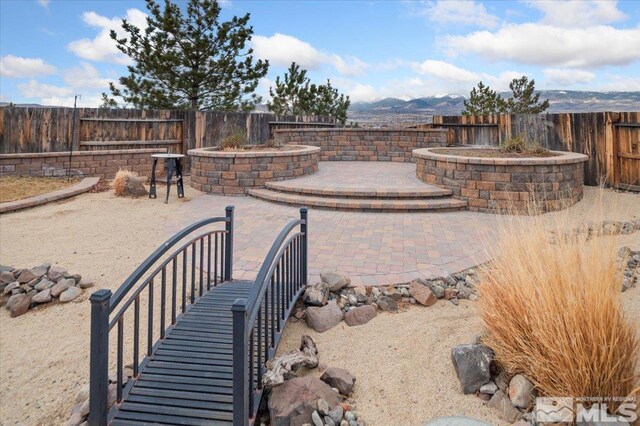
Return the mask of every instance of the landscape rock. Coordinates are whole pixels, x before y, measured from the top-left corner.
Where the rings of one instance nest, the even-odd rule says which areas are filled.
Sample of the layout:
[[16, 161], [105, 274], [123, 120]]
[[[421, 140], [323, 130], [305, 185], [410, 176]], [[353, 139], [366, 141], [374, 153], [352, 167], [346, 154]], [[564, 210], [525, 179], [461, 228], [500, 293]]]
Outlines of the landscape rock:
[[487, 394], [491, 395], [495, 394], [498, 390], [498, 387], [494, 382], [490, 382], [480, 387], [479, 391], [484, 394]]
[[463, 394], [469, 394], [474, 393], [480, 389], [483, 385], [489, 382], [491, 377], [490, 370], [490, 365], [493, 358], [493, 351], [488, 346], [479, 344], [463, 344], [454, 347], [451, 354], [452, 360], [457, 376], [461, 383]]
[[6, 309], [8, 309], [10, 310], [13, 305], [25, 295], [24, 293], [16, 293], [18, 294], [14, 294], [8, 298], [5, 304]]
[[12, 272], [8, 271], [3, 271], [1, 272], [0, 273], [0, 283], [5, 284], [7, 284], [16, 281], [14, 276]]
[[332, 271], [322, 271], [320, 274], [321, 281], [327, 284], [329, 291], [336, 292], [350, 284], [350, 278], [346, 276], [336, 272]]
[[443, 294], [444, 299], [449, 300], [456, 298], [457, 298], [457, 296], [458, 290], [454, 288], [447, 288], [445, 289], [444, 290], [444, 296]]
[[51, 295], [54, 297], [59, 297], [61, 293], [68, 289], [69, 288], [75, 286], [75, 282], [73, 279], [61, 278], [55, 285], [51, 287]]
[[4, 265], [0, 265], [0, 273], [5, 272], [12, 272], [16, 269], [10, 266]]
[[49, 289], [55, 285], [55, 283], [47, 278], [45, 276], [34, 288], [39, 291], [42, 291], [46, 289]]
[[51, 291], [50, 289], [46, 289], [37, 293], [37, 294], [32, 297], [32, 302], [40, 304], [49, 302], [52, 300]]
[[77, 287], [69, 287], [69, 288], [62, 292], [59, 296], [59, 301], [65, 303], [70, 302], [74, 300], [82, 294], [82, 289], [81, 289]]
[[312, 413], [311, 418], [314, 426], [324, 426], [324, 424], [320, 415], [318, 412], [314, 410]]
[[338, 404], [332, 409], [331, 409], [327, 415], [333, 420], [334, 424], [340, 424], [344, 414], [344, 410], [340, 404]]
[[431, 290], [426, 286], [417, 282], [418, 281], [413, 281], [410, 285], [409, 291], [412, 297], [416, 299], [417, 302], [424, 306], [430, 306], [437, 302], [437, 298]]
[[486, 405], [497, 410], [499, 417], [509, 422], [514, 422], [520, 419], [522, 416], [521, 412], [514, 406], [506, 395], [501, 391], [497, 391], [489, 401]]
[[78, 286], [83, 289], [86, 289], [94, 286], [94, 281], [90, 278], [84, 277], [78, 282]]
[[84, 401], [88, 399], [90, 395], [90, 385], [87, 383], [81, 387], [76, 396], [76, 403], [79, 403]]
[[28, 283], [37, 277], [34, 273], [29, 270], [23, 270], [18, 277], [17, 280], [20, 284]]
[[323, 375], [319, 378], [330, 386], [337, 389], [343, 395], [348, 396], [353, 392], [353, 388], [355, 384], [355, 378], [350, 374], [348, 370], [340, 368], [329, 368], [322, 374]]
[[330, 386], [318, 379], [312, 376], [304, 376], [285, 381], [283, 384], [273, 388], [269, 397], [268, 404], [271, 422], [271, 426], [300, 426], [306, 423], [310, 423], [312, 414], [316, 409], [318, 399], [324, 399], [330, 407], [334, 407], [343, 400], [340, 394], [332, 390]]
[[319, 414], [323, 415], [323, 416], [328, 414], [330, 410], [329, 405], [327, 401], [321, 398], [317, 402], [317, 407]]
[[6, 286], [3, 291], [4, 294], [8, 294], [12, 292], [11, 291], [19, 287], [20, 285], [18, 281], [13, 281]]
[[306, 304], [316, 306], [322, 306], [326, 305], [328, 299], [329, 293], [329, 289], [326, 283], [322, 282], [311, 285], [306, 288], [303, 296], [303, 300]]
[[334, 301], [333, 301], [322, 307], [310, 307], [306, 309], [305, 314], [308, 325], [316, 331], [321, 333], [332, 328], [342, 321], [343, 317], [343, 312]]
[[389, 297], [382, 295], [377, 298], [377, 299], [376, 303], [380, 310], [385, 311], [392, 312], [396, 312], [398, 309], [397, 305], [395, 301]]
[[31, 296], [25, 294], [23, 295], [19, 295], [19, 297], [12, 305], [10, 309], [10, 313], [12, 318], [22, 315], [28, 311], [31, 303]]
[[534, 386], [527, 378], [520, 374], [516, 374], [510, 381], [508, 390], [509, 398], [516, 407], [523, 408], [528, 408], [533, 402], [533, 398]]
[[376, 316], [376, 308], [370, 305], [362, 305], [364, 306], [356, 307], [351, 309], [344, 315], [344, 319], [348, 326], [355, 326], [362, 325], [367, 323]]
[[76, 412], [71, 415], [66, 424], [66, 426], [79, 426], [83, 423], [84, 419], [80, 414], [79, 412]]
[[67, 270], [61, 267], [55, 265], [50, 267], [48, 272], [47, 275], [51, 281], [57, 282], [60, 278], [62, 278], [67, 274]]
[[39, 265], [35, 267], [30, 269], [30, 272], [36, 276], [34, 277], [40, 277], [44, 276], [47, 272], [50, 266], [50, 264], [46, 263], [45, 264]]

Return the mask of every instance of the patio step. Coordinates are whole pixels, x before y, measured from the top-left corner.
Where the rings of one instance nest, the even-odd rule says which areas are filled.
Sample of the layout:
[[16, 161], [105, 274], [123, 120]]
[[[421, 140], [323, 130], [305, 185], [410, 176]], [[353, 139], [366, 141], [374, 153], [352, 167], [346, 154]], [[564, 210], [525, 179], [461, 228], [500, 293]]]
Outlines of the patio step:
[[288, 192], [281, 192], [269, 188], [265, 189], [249, 189], [247, 194], [265, 200], [299, 207], [304, 206], [337, 210], [372, 211], [453, 211], [466, 210], [467, 205], [465, 201], [452, 198], [440, 198], [402, 199], [394, 199], [373, 197], [367, 198], [352, 198], [328, 196], [305, 195]]
[[304, 182], [299, 179], [284, 181], [268, 182], [264, 185], [269, 189], [279, 192], [301, 195], [342, 198], [365, 198], [388, 199], [421, 199], [428, 198], [447, 197], [453, 195], [451, 190], [427, 184], [423, 184], [403, 187], [367, 186], [352, 186], [346, 185], [334, 186], [312, 182]]

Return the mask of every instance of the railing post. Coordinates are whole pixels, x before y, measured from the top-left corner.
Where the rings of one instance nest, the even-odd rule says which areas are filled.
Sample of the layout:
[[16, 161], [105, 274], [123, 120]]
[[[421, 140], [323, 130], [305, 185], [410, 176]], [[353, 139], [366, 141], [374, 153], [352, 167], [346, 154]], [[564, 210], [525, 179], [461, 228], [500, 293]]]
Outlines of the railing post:
[[234, 214], [234, 206], [227, 206], [225, 210], [226, 212], [226, 218], [229, 219], [226, 223], [225, 231], [226, 229], [225, 254], [224, 279], [226, 281], [232, 281], [233, 250], [233, 244]]
[[248, 425], [249, 413], [249, 381], [247, 365], [247, 336], [246, 332], [247, 310], [247, 299], [236, 299], [232, 306], [233, 326], [232, 342], [233, 358], [233, 426], [244, 426]]
[[300, 227], [300, 232], [303, 233], [302, 248], [302, 278], [303, 282], [301, 283], [303, 286], [307, 284], [308, 276], [308, 262], [307, 264], [308, 256], [308, 208], [304, 207], [300, 209], [300, 218], [304, 221]]
[[90, 296], [91, 308], [90, 365], [90, 409], [88, 423], [92, 426], [106, 426], [108, 413], [108, 368], [109, 334], [108, 326], [109, 322], [109, 304], [112, 293], [110, 290], [103, 289], [95, 292]]

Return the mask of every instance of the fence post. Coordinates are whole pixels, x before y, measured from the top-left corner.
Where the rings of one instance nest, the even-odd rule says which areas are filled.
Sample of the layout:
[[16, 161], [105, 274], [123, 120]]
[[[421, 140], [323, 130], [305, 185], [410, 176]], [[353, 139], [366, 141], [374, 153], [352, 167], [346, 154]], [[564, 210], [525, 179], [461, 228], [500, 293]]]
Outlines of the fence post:
[[233, 239], [234, 219], [234, 206], [227, 206], [225, 210], [227, 220], [225, 230], [226, 230], [225, 253], [224, 280], [227, 281], [232, 281], [233, 250]]
[[247, 387], [250, 385], [248, 376], [247, 365], [247, 336], [246, 331], [247, 309], [247, 299], [241, 298], [235, 300], [232, 306], [233, 326], [232, 342], [233, 358], [233, 367], [232, 372], [233, 376], [233, 425], [238, 426], [243, 426], [248, 425], [249, 413], [249, 393]]
[[308, 208], [304, 207], [300, 209], [300, 217], [303, 222], [300, 226], [300, 231], [303, 235], [302, 260], [302, 285], [306, 285], [308, 278], [308, 266], [307, 262], [308, 258]]
[[110, 290], [103, 289], [95, 292], [90, 296], [91, 308], [90, 365], [90, 409], [88, 423], [93, 426], [107, 426], [108, 405], [108, 368], [109, 334], [108, 326], [109, 322], [109, 304], [112, 293]]

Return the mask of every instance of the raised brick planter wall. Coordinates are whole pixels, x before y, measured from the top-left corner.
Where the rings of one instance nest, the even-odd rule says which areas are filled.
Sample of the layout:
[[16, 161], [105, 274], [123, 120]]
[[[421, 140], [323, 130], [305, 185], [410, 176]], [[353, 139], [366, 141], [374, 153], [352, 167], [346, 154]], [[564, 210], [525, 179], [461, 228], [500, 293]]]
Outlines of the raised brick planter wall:
[[292, 129], [274, 130], [274, 137], [277, 143], [316, 146], [321, 148], [320, 161], [382, 161], [413, 162], [412, 151], [417, 148], [436, 147], [445, 146], [447, 142], [448, 130], [444, 129], [431, 129], [423, 130], [401, 129], [378, 130], [370, 129], [312, 129], [306, 130]]
[[438, 185], [452, 190], [455, 197], [467, 200], [469, 210], [494, 213], [499, 212], [525, 214], [530, 212], [531, 202], [535, 202], [539, 209], [544, 212], [557, 211], [572, 205], [581, 199], [583, 195], [584, 172], [583, 163], [589, 158], [584, 154], [552, 151], [556, 155], [552, 157], [522, 158], [484, 158], [438, 154], [429, 149], [418, 149], [413, 152], [416, 162], [416, 174], [418, 178], [427, 183]]
[[316, 147], [304, 146], [295, 146], [293, 150], [285, 151], [249, 151], [239, 152], [221, 151], [216, 148], [208, 148], [189, 150], [188, 154], [191, 161], [191, 176], [190, 183], [193, 188], [203, 192], [226, 195], [244, 195], [248, 188], [261, 187], [268, 181], [284, 180], [311, 174], [317, 172], [320, 149]]
[[[164, 148], [149, 148], [145, 149], [117, 150], [83, 151], [73, 152], [71, 163], [71, 175], [80, 177], [93, 176], [109, 179], [113, 178], [119, 169], [126, 169], [136, 172], [143, 176], [150, 176], [152, 160], [151, 155], [157, 153], [164, 153], [168, 151]], [[0, 175], [37, 176], [53, 177], [58, 176], [66, 176], [69, 165], [69, 152], [50, 152], [43, 153], [0, 154]], [[158, 164], [158, 172], [162, 173], [164, 164], [161, 160]]]

